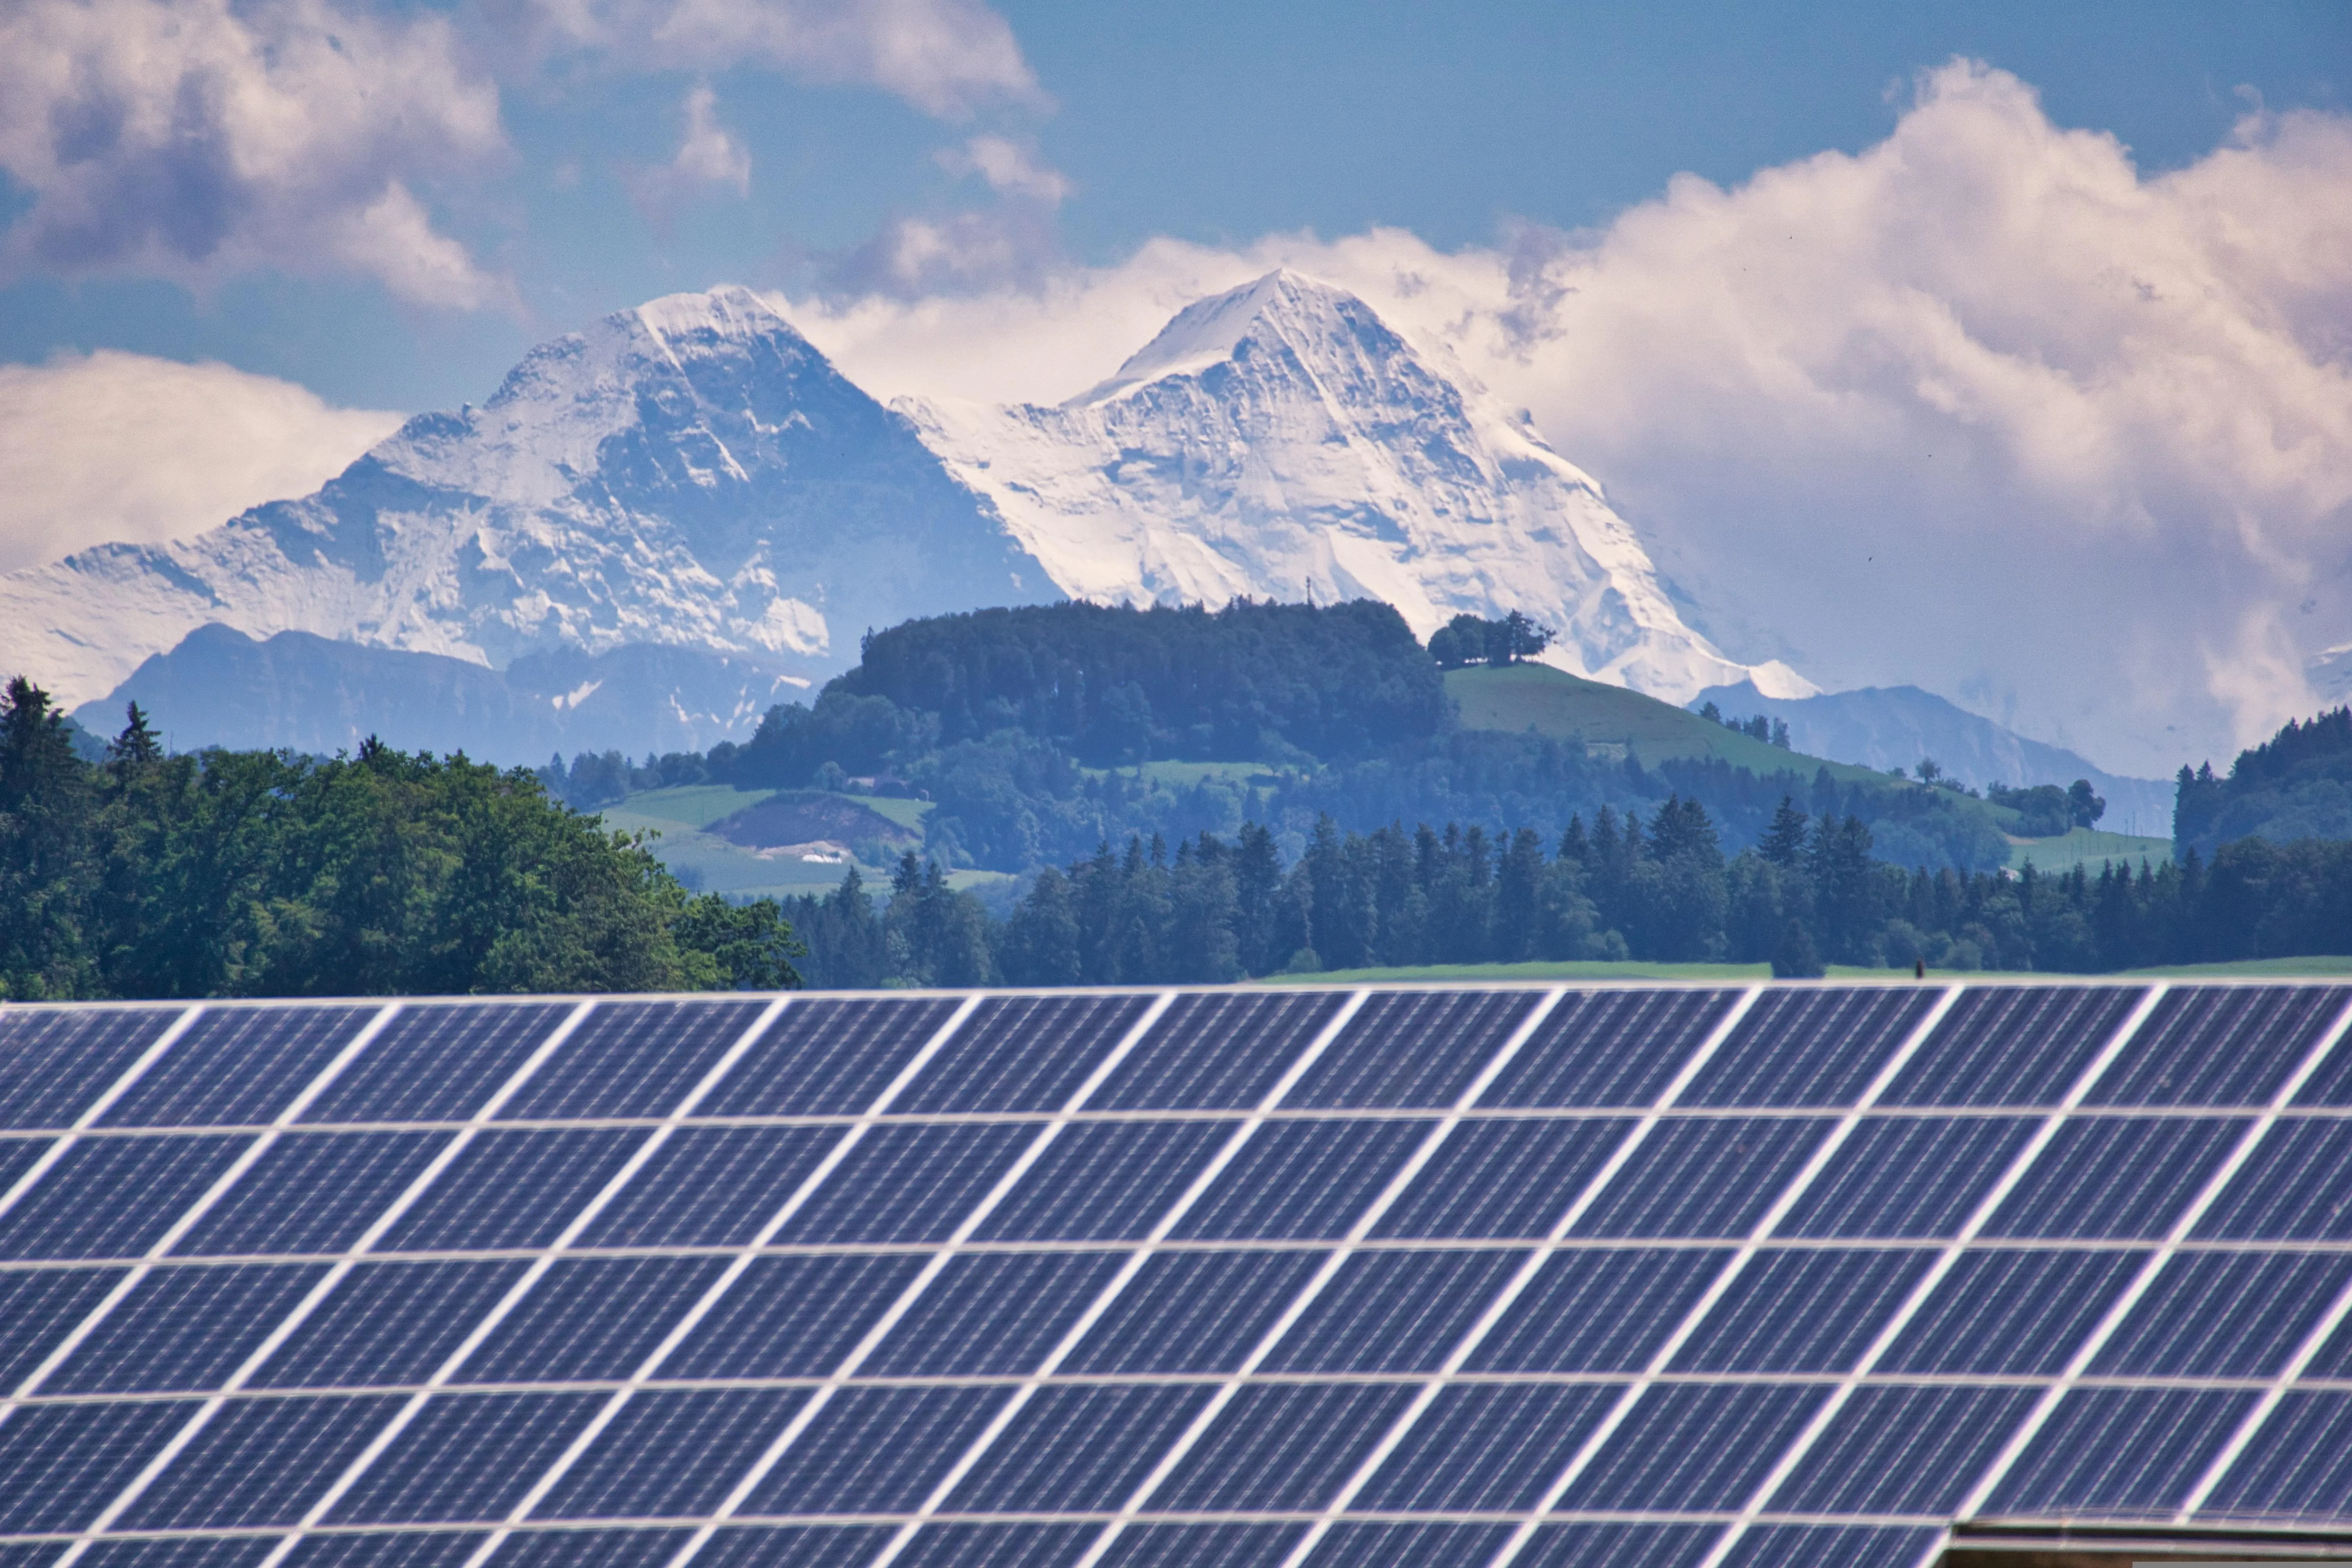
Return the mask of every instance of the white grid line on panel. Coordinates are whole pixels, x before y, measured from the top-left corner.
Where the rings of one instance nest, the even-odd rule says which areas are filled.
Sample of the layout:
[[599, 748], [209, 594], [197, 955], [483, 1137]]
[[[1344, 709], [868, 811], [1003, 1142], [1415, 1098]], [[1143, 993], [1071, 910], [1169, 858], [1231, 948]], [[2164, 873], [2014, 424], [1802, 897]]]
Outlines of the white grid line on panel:
[[[258, 1568], [278, 1568], [308, 1531], [329, 1513], [364, 1476], [532, 1290], [569, 1247], [611, 1205], [672, 1134], [663, 1128], [645, 1139], [557, 1237], [551, 1251], [526, 1268], [444, 1360], [419, 1392], [412, 1394], [302, 1515], [294, 1532], [283, 1537]], [[763, 1008], [688, 1092], [680, 1104], [688, 1110], [709, 1095], [773, 1024], [791, 1000], [780, 996]], [[592, 1003], [578, 1008], [561, 1034], [584, 1020]], [[504, 1095], [520, 1089], [519, 1081], [500, 1092]]]
[[[1421, 1388], [1316, 1519], [1309, 1531], [1286, 1557], [1281, 1568], [1298, 1568], [1409, 1435], [1444, 1388], [1455, 1377], [1535, 1279], [1554, 1249], [1549, 1245], [1531, 1251]], [[1710, 1030], [1692, 1054], [1552, 1225], [1544, 1240], [1550, 1244], [1560, 1240], [1583, 1218], [1727, 1039], [1763, 994], [1762, 986], [1748, 988]]]
[[[1996, 1489], [2169, 1262], [2187, 1236], [2203, 1217], [2263, 1142], [2278, 1119], [2268, 1112], [2247, 1128], [2224, 1160], [2204, 1182], [2126, 1288], [2098, 1321], [2063, 1368], [2059, 1378], [2035, 1404], [1954, 1511], [1957, 1519], [1968, 1519], [1980, 1512]], [[2343, 1035], [2338, 1026], [2321, 1037], [2271, 1098], [2273, 1112], [2297, 1095]]]
[[178, 1042], [206, 1010], [202, 1003], [187, 1007], [64, 1131], [52, 1135], [49, 1148], [0, 1195], [0, 1217], [9, 1213], [81, 1139], [93, 1124], [134, 1087], [162, 1057]]
[[[1364, 1211], [1247, 1353], [1234, 1372], [1224, 1380], [1121, 1506], [1118, 1516], [1102, 1528], [1074, 1568], [1095, 1568], [1127, 1529], [1129, 1519], [1144, 1508], [1238, 1395], [1248, 1380], [1327, 1289], [1362, 1241], [1401, 1198], [1462, 1121], [1461, 1111], [1475, 1104], [1511, 1062], [1566, 994], [1565, 987], [1550, 990], [1507, 1039]], [[898, 1540], [870, 1568], [886, 1568], [901, 1545]]]
[[1129, 1252], [1119, 1269], [1098, 1291], [1028, 1376], [1023, 1380], [918, 1509], [916, 1515], [885, 1547], [873, 1568], [880, 1568], [902, 1553], [926, 1521], [938, 1516], [945, 1500], [986, 1455], [1015, 1418], [1117, 1302], [1173, 1230], [1192, 1210], [1290, 1092], [1335, 1042], [1368, 998], [1369, 993], [1358, 992], [1324, 1026], [1150, 1228], [1140, 1244], [1121, 1243]]
[[[80, 1533], [50, 1568], [68, 1568], [109, 1531], [110, 1525], [138, 1500], [226, 1405], [227, 1395], [242, 1388], [341, 1282], [356, 1263], [346, 1260], [320, 1279], [221, 1385], [209, 1396], [133, 1479]], [[362, 1250], [387, 1232], [439, 1176], [488, 1121], [518, 1091], [587, 1016], [594, 1004], [583, 1002], [573, 1009], [479, 1110], [474, 1125], [457, 1134], [363, 1234], [358, 1246]], [[331, 1079], [314, 1084], [280, 1120], [290, 1124], [328, 1085]], [[399, 1009], [397, 1003], [373, 1020], [359, 1044], [370, 1043]], [[358, 1051], [351, 1048], [331, 1068], [335, 1077]]]
[[1542, 1495], [1532, 1513], [1523, 1520], [1489, 1562], [1488, 1568], [1506, 1568], [1529, 1545], [1542, 1516], [1554, 1509], [1602, 1451], [1668, 1365], [1692, 1338], [1778, 1227], [1864, 1121], [1864, 1112], [1885, 1092], [1959, 999], [1963, 987], [1949, 986], [1895, 1050], [1758, 1221], [1744, 1242], [1648, 1360], [1641, 1374], [1623, 1392]]
[[1697, 1568], [1719, 1568], [1841, 1411], [1936, 1291], [2066, 1123], [2069, 1110], [2084, 1102], [2153, 1013], [2168, 988], [2160, 984], [2150, 990], [2119, 1025], [2102, 1049], [2077, 1076], [2056, 1110], [2046, 1118], [1973, 1207], [1948, 1245], [1944, 1247], [1832, 1392], [1754, 1490], [1737, 1520], [1718, 1539]]
[[[816, 1388], [725, 1496], [709, 1522], [700, 1528], [668, 1560], [671, 1568], [682, 1568], [704, 1549], [720, 1522], [733, 1517], [866, 1361], [896, 1327], [981, 1226], [984, 1224], [1069, 1122], [1066, 1114], [1048, 1125], [1028, 1146], [838, 1364], [833, 1374]], [[1160, 1021], [1179, 993], [1160, 992], [1147, 1010], [1064, 1103], [1066, 1113], [1081, 1108]], [[467, 1568], [478, 1568], [502, 1539], [497, 1535], [470, 1559]], [[541, 1497], [557, 1478], [550, 1477], [535, 1494]], [[686, 1330], [682, 1327], [674, 1337], [682, 1341]]]
[[[2273, 1380], [2197, 1481], [2174, 1517], [2174, 1523], [2185, 1525], [2200, 1510], [2268, 1421], [2289, 1391], [2352, 1311], [2352, 1282], [2347, 1282], [2304, 1339], [2276, 1378]], [[2352, 1003], [2347, 1003], [2314, 1052], [2314, 1065], [2341, 1041], [2352, 1026]], [[2299, 1090], [2305, 1074], [2299, 1076], [2294, 1087]]]
[[23, 1380], [5, 1401], [0, 1401], [0, 1424], [5, 1424], [24, 1400], [33, 1394], [95, 1333], [151, 1274], [159, 1261], [204, 1219], [299, 1117], [375, 1039], [400, 1012], [402, 1004], [395, 1002], [381, 1008], [239, 1154], [148, 1248], [145, 1252]]

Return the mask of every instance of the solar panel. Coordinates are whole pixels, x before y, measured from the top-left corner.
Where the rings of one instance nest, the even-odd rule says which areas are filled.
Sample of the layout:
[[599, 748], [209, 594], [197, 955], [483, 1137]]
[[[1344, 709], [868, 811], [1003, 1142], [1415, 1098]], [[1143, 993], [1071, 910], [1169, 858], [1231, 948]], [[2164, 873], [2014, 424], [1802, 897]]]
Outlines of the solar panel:
[[533, 1564], [1004, 1564], [1006, 1568], [1928, 1564], [1963, 1526], [2262, 1531], [2289, 1541], [2352, 1531], [2352, 989], [2321, 984], [1443, 987], [0, 1008], [0, 1568], [528, 1568]]

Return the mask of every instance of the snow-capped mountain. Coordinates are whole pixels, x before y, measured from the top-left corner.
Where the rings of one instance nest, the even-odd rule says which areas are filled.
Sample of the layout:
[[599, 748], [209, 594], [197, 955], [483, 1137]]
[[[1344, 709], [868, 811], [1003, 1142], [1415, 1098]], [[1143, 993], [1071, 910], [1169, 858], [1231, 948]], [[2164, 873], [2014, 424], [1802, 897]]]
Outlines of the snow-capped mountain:
[[536, 652], [591, 656], [641, 643], [750, 658], [786, 675], [821, 675], [854, 663], [859, 634], [913, 616], [1060, 597], [1055, 584], [982, 501], [948, 475], [907, 424], [846, 380], [771, 307], [747, 289], [728, 288], [658, 300], [533, 350], [485, 405], [417, 416], [309, 499], [261, 506], [193, 541], [159, 547], [108, 545], [0, 580], [0, 668], [28, 672], [69, 703], [104, 696], [143, 661], [211, 623], [264, 638], [289, 629], [372, 647], [446, 656], [500, 668]]
[[1517, 609], [1560, 634], [1548, 658], [1564, 668], [1681, 702], [1705, 687], [1748, 680], [1774, 696], [1804, 697], [1816, 689], [1784, 665], [1745, 666], [1729, 659], [1681, 620], [1643, 546], [1591, 479], [1464, 378], [1441, 374], [1353, 294], [1283, 270], [1187, 308], [1108, 381], [1055, 407], [902, 400], [896, 404], [960, 479], [992, 500], [1012, 531], [1066, 593], [1087, 599], [1220, 603], [1237, 595], [1280, 599], [1374, 597], [1391, 603], [1422, 637], [1464, 610], [1492, 617]]

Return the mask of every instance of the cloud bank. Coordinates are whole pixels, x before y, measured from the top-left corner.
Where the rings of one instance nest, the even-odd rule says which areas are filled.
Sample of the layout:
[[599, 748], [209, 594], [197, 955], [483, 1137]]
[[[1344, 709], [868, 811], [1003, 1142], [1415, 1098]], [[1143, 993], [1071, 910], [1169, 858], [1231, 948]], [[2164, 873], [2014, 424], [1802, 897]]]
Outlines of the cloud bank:
[[399, 414], [332, 408], [304, 387], [214, 363], [190, 364], [110, 351], [30, 366], [0, 366], [0, 471], [10, 479], [0, 489], [0, 572], [34, 566], [101, 542], [156, 542], [200, 532], [261, 501], [308, 494], [399, 426]]
[[1768, 171], [1728, 191], [1687, 175], [1597, 233], [1570, 236], [1523, 225], [1495, 247], [1440, 254], [1407, 233], [1274, 237], [1237, 251], [1155, 242], [1120, 265], [961, 299], [789, 300], [794, 318], [856, 377], [884, 392], [1054, 402], [1099, 380], [1187, 300], [1286, 263], [1358, 290], [1410, 336], [1530, 411], [1561, 452], [1599, 477], [1691, 599], [1692, 619], [1741, 658], [1785, 658], [1829, 687], [1916, 683], [2124, 772], [2167, 773], [2183, 759], [2226, 755], [2333, 693], [2318, 660], [2352, 641], [2352, 120], [2315, 114], [2248, 118], [2230, 142], [2188, 168], [2145, 177], [2113, 137], [2053, 125], [2030, 88], [2007, 73], [1960, 61], [1926, 75], [1891, 136], [1857, 155], [1829, 153]]

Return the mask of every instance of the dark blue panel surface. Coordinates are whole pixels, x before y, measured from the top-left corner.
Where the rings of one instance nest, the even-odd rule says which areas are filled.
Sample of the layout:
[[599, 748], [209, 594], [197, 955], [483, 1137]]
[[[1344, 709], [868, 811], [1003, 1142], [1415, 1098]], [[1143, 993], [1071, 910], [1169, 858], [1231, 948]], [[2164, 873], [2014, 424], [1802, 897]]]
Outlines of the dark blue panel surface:
[[943, 1476], [1004, 1399], [1003, 1391], [987, 1387], [882, 1389], [851, 1387], [837, 1393], [749, 1499], [743, 1511], [764, 1514], [902, 1512], [915, 1509]]
[[0, 1390], [11, 1391], [61, 1342], [126, 1273], [121, 1269], [80, 1269], [0, 1272]]
[[1304, 1108], [1450, 1108], [1497, 1052], [1517, 1023], [1540, 1001], [1541, 992], [1385, 992], [1370, 996], [1290, 1095], [1288, 1103]]
[[264, 1560], [275, 1543], [273, 1538], [233, 1537], [169, 1537], [98, 1542], [78, 1562], [94, 1568], [253, 1568]]
[[923, 1259], [912, 1256], [765, 1258], [757, 1259], [664, 1366], [664, 1375], [676, 1378], [823, 1376], [830, 1373], [922, 1268]]
[[1022, 1374], [1033, 1371], [1121, 1266], [1121, 1254], [1099, 1253], [964, 1254], [950, 1262], [877, 1350], [861, 1373], [872, 1376], [970, 1376]]
[[1307, 1562], [1323, 1568], [1344, 1564], [1378, 1563], [1387, 1568], [1448, 1568], [1484, 1562], [1503, 1545], [1512, 1532], [1507, 1525], [1426, 1523], [1352, 1523], [1335, 1526]]
[[1104, 1122], [1078, 1122], [1066, 1127], [975, 1236], [981, 1240], [1093, 1240], [1139, 1238], [1148, 1234], [1232, 1134], [1237, 1123], [1227, 1121]]
[[626, 1405], [535, 1510], [538, 1518], [688, 1518], [707, 1515], [716, 1508], [808, 1396], [804, 1390], [772, 1389], [700, 1392], [641, 1392]]
[[898, 1568], [1063, 1568], [1076, 1563], [1098, 1530], [1093, 1525], [1030, 1523], [1008, 1525], [946, 1524], [925, 1529], [896, 1561]]
[[692, 1531], [682, 1528], [667, 1530], [646, 1529], [604, 1531], [528, 1531], [510, 1537], [496, 1560], [502, 1568], [662, 1568], [691, 1537]]
[[839, 1127], [688, 1128], [675, 1132], [581, 1237], [582, 1247], [736, 1246], [748, 1244], [845, 1134]]
[[853, 1115], [865, 1113], [957, 1007], [953, 999], [909, 997], [904, 1000], [795, 1000], [698, 1110], [704, 1116]]
[[1941, 996], [1939, 990], [1871, 988], [1776, 990], [1761, 997], [1693, 1081], [1683, 1100], [1691, 1105], [1848, 1105], [1891, 1058], [1903, 1041]]
[[2339, 1393], [2289, 1393], [2238, 1458], [2205, 1506], [2204, 1514], [2223, 1516], [2259, 1513], [2296, 1517], [2323, 1516], [2338, 1521], [2352, 1511], [2352, 1395]]
[[1355, 1510], [1521, 1510], [1533, 1508], [1623, 1390], [1615, 1384], [1454, 1384], [1441, 1393], [1354, 1500]]
[[167, 1441], [196, 1406], [190, 1401], [23, 1406], [0, 1430], [0, 1533], [26, 1533], [79, 1531], [91, 1521]]
[[1092, 1104], [1099, 1110], [1253, 1108], [1258, 1104], [1344, 1003], [1345, 993], [1313, 992], [1268, 994], [1220, 993], [1182, 994], [1097, 1094]]
[[888, 1542], [893, 1532], [887, 1526], [781, 1529], [731, 1527], [720, 1530], [695, 1561], [698, 1568], [772, 1568], [780, 1563], [794, 1568], [863, 1568]]
[[2284, 1121], [2274, 1125], [2201, 1220], [2195, 1232], [2198, 1237], [2238, 1238], [2352, 1240], [2352, 1121]]
[[475, 1117], [572, 1010], [568, 1004], [428, 1004], [408, 1005], [365, 1052], [311, 1105], [301, 1119], [304, 1123], [387, 1121], [461, 1121]]
[[137, 1257], [143, 1254], [238, 1156], [251, 1141], [247, 1134], [205, 1136], [81, 1140], [0, 1221], [0, 1258], [74, 1259]]
[[1727, 1249], [1569, 1249], [1553, 1254], [1466, 1365], [1473, 1372], [1616, 1372], [1640, 1369], [1733, 1256]]
[[1410, 1384], [1252, 1384], [1244, 1386], [1160, 1489], [1153, 1506], [1169, 1510], [1306, 1510], [1325, 1505], [1413, 1397]]
[[1995, 1212], [1983, 1234], [1989, 1237], [2159, 1238], [2177, 1222], [2182, 1211], [2246, 1130], [2237, 1120], [2095, 1120], [2069, 1121]]
[[957, 1229], [1038, 1131], [1036, 1126], [1015, 1123], [875, 1126], [810, 1200], [775, 1236], [779, 1245], [868, 1245], [940, 1241]]
[[2077, 1388], [2066, 1396], [1993, 1492], [1986, 1506], [1988, 1513], [2039, 1514], [2063, 1511], [2076, 1518], [2115, 1513], [2160, 1513], [2177, 1506], [2255, 1398], [2253, 1394]]
[[[1264, 1525], [1160, 1525], [1133, 1527], [1125, 1531], [1102, 1559], [1103, 1568], [1277, 1568], [1306, 1527], [1298, 1524]], [[1381, 1560], [1357, 1558], [1359, 1562]]]
[[1652, 1386], [1561, 1500], [1563, 1509], [1711, 1510], [1738, 1508], [1787, 1448], [1828, 1393], [1823, 1387], [1802, 1384], [1659, 1384]]
[[628, 1159], [648, 1134], [639, 1130], [541, 1131], [501, 1130], [481, 1132], [378, 1245], [381, 1251], [482, 1249], [544, 1247], [551, 1244]]
[[985, 1000], [893, 1108], [904, 1111], [1044, 1111], [1059, 1110], [1147, 1009], [1152, 998], [1140, 995], [1013, 996]]
[[1526, 1257], [1516, 1251], [1449, 1249], [1431, 1252], [1370, 1252], [1355, 1255], [1296, 1323], [1265, 1365], [1268, 1372], [1372, 1373], [1435, 1371]]
[[520, 1261], [365, 1262], [357, 1266], [276, 1352], [254, 1381], [257, 1387], [374, 1386], [419, 1384], [426, 1381], [528, 1267]]
[[1771, 1373], [1842, 1372], [1851, 1368], [1933, 1262], [1934, 1255], [1924, 1251], [1841, 1251], [1767, 1249], [1757, 1255], [1715, 1306], [1672, 1363], [1672, 1371]]
[[2175, 1254], [2088, 1369], [2094, 1374], [2257, 1377], [2275, 1374], [2352, 1276], [2352, 1257], [2324, 1254]]
[[341, 1252], [352, 1245], [386, 1210], [449, 1140], [446, 1132], [366, 1133], [302, 1133], [284, 1134], [174, 1249], [183, 1256]]
[[1772, 1205], [1835, 1123], [1811, 1118], [1667, 1120], [1641, 1145], [1571, 1233], [1585, 1237], [1702, 1237], [1745, 1236]]
[[0, 1128], [67, 1127], [77, 1121], [179, 1015], [178, 1009], [130, 1008], [79, 1010], [11, 1010], [0, 1018]]
[[1212, 1396], [1213, 1389], [1197, 1384], [1045, 1388], [1033, 1397], [945, 1502], [949, 1512], [1117, 1511]]
[[1721, 1527], [1710, 1525], [1570, 1524], [1547, 1526], [1536, 1531], [1528, 1549], [1516, 1559], [1514, 1568], [1692, 1568], [1701, 1561]]
[[2111, 1302], [2141, 1267], [2145, 1255], [2131, 1252], [1987, 1251], [1965, 1254], [1893, 1345], [1878, 1370], [1884, 1372], [2055, 1374], [2070, 1359]]
[[365, 1532], [315, 1534], [303, 1536], [287, 1560], [289, 1568], [460, 1568], [484, 1539], [481, 1535], [458, 1531]]
[[1751, 1530], [1725, 1559], [1725, 1568], [1881, 1568], [1882, 1564], [1902, 1568], [1917, 1562], [1937, 1542], [1937, 1531], [1928, 1529], [1814, 1526], [1766, 1526]]
[[1178, 1239], [1313, 1238], [1343, 1237], [1426, 1135], [1433, 1124], [1425, 1121], [1349, 1120], [1335, 1121], [1276, 1121], [1264, 1124], [1173, 1233]]
[[1228, 1370], [1237, 1365], [1323, 1261], [1321, 1254], [1266, 1251], [1230, 1253], [1165, 1253], [1153, 1257], [1078, 1346], [1063, 1370], [1072, 1373], [1200, 1373]]
[[602, 1004], [566, 1044], [499, 1113], [503, 1120], [669, 1117], [764, 1007], [759, 1001], [665, 1001]]
[[329, 1514], [330, 1523], [362, 1523], [493, 1521], [502, 1518], [604, 1402], [599, 1394], [446, 1394], [433, 1398]]
[[2320, 987], [2177, 986], [2167, 994], [2119, 1063], [2092, 1092], [2085, 1103], [2206, 1106], [2266, 1104], [2337, 1015], [2352, 992]]
[[97, 1124], [114, 1127], [262, 1124], [278, 1118], [381, 1009], [377, 1005], [319, 1007], [211, 1008]]
[[[2294, 1097], [2297, 1104], [2338, 1106], [2352, 1105], [2352, 1042], [2340, 1037]], [[2346, 1006], [2352, 1005], [2352, 988], [2337, 986], [2329, 988], [2338, 1018]]]
[[1473, 1120], [1458, 1125], [1423, 1171], [1371, 1233], [1378, 1237], [1542, 1237], [1548, 1235], [1591, 1177], [1621, 1143], [1633, 1122], [1620, 1118]]
[[121, 1520], [119, 1528], [136, 1530], [231, 1528], [294, 1523], [332, 1483], [400, 1405], [396, 1396], [351, 1398], [233, 1400], [226, 1403]]
[[2141, 988], [2103, 986], [1971, 986], [1882, 1098], [1887, 1105], [2055, 1105], [2096, 1057], [2145, 994]]
[[568, 1259], [555, 1263], [473, 1354], [461, 1373], [467, 1384], [626, 1380], [728, 1266], [723, 1258], [678, 1258]]
[[1983, 1117], [1936, 1119], [1868, 1118], [1849, 1137], [1780, 1226], [1780, 1235], [1812, 1237], [1903, 1237], [1954, 1235], [2041, 1124], [2038, 1119]]
[[1739, 992], [1695, 990], [1625, 991], [1572, 992], [1562, 998], [1483, 1098], [1486, 1105], [1513, 1107], [1646, 1106], [1653, 1102], [1730, 1007]]
[[149, 1392], [202, 1389], [216, 1385], [249, 1354], [326, 1271], [323, 1265], [288, 1267], [172, 1268], [155, 1270], [132, 1290], [47, 1382], [45, 1394]]
[[1776, 1512], [1944, 1514], [1956, 1507], [2038, 1398], [2038, 1390], [2016, 1387], [1878, 1386], [1860, 1387], [1832, 1421], [1769, 1505]]
[[9, 1191], [56, 1146], [52, 1139], [47, 1137], [0, 1140], [0, 1194]]

